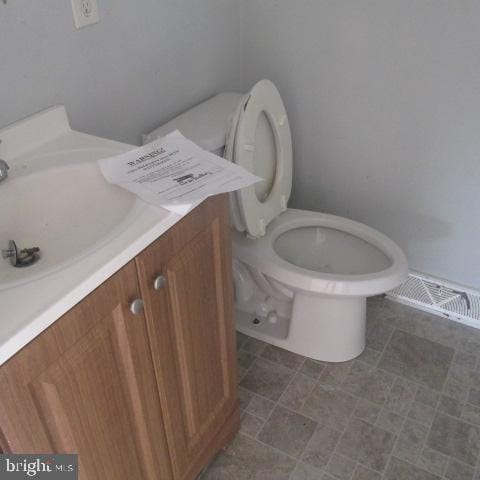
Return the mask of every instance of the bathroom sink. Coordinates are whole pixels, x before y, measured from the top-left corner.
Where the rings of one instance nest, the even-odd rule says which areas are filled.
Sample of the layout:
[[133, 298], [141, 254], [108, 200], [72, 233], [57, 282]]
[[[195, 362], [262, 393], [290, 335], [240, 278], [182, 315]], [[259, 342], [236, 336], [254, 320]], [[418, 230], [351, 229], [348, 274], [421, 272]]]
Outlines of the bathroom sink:
[[19, 248], [40, 247], [40, 258], [34, 265], [18, 268], [11, 265], [9, 260], [0, 259], [0, 290], [23, 284], [57, 271], [78, 260], [106, 243], [127, 226], [132, 219], [137, 201], [135, 196], [126, 191], [105, 181], [97, 165], [96, 159], [119, 153], [105, 149], [80, 149], [55, 152], [35, 158], [34, 162], [12, 166], [9, 178], [0, 185], [0, 249], [6, 249], [10, 240], [14, 240]]
[[[125, 265], [180, 220], [181, 216], [159, 207], [145, 203], [129, 192], [106, 181], [98, 166], [98, 160], [129, 151], [136, 146], [76, 131], [71, 129], [65, 106], [54, 106], [0, 129], [0, 158], [10, 166], [7, 178], [0, 182], [0, 250], [15, 249], [8, 244], [13, 240], [18, 250], [35, 247], [41, 248], [37, 263], [19, 268], [12, 266], [9, 259], [0, 258], [0, 365], [7, 360]], [[29, 263], [31, 256], [20, 254], [20, 263]]]

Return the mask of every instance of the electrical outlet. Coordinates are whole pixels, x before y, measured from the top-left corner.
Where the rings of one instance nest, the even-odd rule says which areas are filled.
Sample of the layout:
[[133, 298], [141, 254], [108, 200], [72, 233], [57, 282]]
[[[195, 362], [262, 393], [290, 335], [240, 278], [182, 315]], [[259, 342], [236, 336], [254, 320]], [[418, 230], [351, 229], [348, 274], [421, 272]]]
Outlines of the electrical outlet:
[[73, 12], [74, 19], [76, 28], [79, 29], [89, 25], [97, 23], [99, 20], [99, 16], [97, 0], [71, 0]]

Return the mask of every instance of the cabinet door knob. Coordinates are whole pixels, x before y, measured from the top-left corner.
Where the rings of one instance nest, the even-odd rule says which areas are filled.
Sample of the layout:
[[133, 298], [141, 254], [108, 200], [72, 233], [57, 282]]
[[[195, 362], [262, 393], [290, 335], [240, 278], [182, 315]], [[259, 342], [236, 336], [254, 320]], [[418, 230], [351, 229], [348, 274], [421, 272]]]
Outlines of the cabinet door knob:
[[130, 305], [130, 310], [132, 314], [136, 315], [140, 314], [143, 310], [144, 304], [143, 300], [140, 298], [133, 300]]
[[167, 282], [167, 279], [162, 275], [160, 275], [156, 277], [153, 283], [154, 288], [155, 290], [159, 290], [165, 286]]

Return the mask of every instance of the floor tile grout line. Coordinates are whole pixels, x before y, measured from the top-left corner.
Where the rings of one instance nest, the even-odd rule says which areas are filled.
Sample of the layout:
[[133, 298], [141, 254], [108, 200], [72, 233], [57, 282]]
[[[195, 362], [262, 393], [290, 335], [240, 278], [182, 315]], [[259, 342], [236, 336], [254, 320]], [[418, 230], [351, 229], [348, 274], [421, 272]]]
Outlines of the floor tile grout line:
[[[446, 415], [455, 419], [460, 420], [468, 424], [477, 427], [479, 426], [473, 422], [470, 422], [462, 418], [464, 412], [467, 405], [471, 405], [474, 407], [468, 400], [468, 393], [467, 395], [467, 399], [460, 402], [462, 410], [459, 416], [451, 415], [441, 410], [440, 409], [440, 402], [437, 402], [436, 406], [434, 407], [435, 415], [439, 413]], [[378, 367], [380, 359], [381, 359], [392, 337], [396, 330], [402, 330], [395, 326], [394, 326], [388, 340], [384, 345], [381, 351], [373, 349], [374, 351], [379, 352], [379, 357], [377, 361], [370, 365], [372, 366], [372, 369], [383, 370]], [[282, 405], [283, 407], [288, 408], [280, 403], [280, 399], [281, 399], [284, 393], [293, 380], [299, 376], [300, 370], [305, 363], [306, 359], [305, 358], [300, 366], [294, 370], [295, 374], [279, 398], [274, 404], [272, 412], [278, 405]], [[416, 385], [417, 389], [417, 393], [420, 386], [423, 387], [429, 387], [424, 384], [411, 379], [401, 375], [393, 374], [394, 382], [399, 378], [405, 381], [411, 382], [411, 383]], [[446, 382], [451, 376], [449, 375], [452, 365], [454, 365], [453, 357], [449, 367], [447, 375], [441, 390], [432, 389], [440, 395], [445, 395], [449, 397], [446, 393], [444, 387]], [[261, 357], [263, 350], [257, 354], [253, 354], [247, 351], [245, 352], [252, 354], [257, 358], [261, 358], [270, 362], [275, 363], [289, 369], [289, 367], [279, 362], [274, 361]], [[464, 386], [469, 393], [474, 386], [469, 382], [457, 382]], [[458, 348], [454, 348], [450, 345], [447, 345], [454, 350], [454, 356], [463, 351]], [[317, 379], [313, 378], [315, 383], [313, 388], [320, 383], [319, 379], [322, 373], [321, 371]], [[402, 429], [405, 424], [408, 418], [408, 412], [404, 417], [402, 424]], [[312, 393], [313, 389], [306, 396], [304, 401], [301, 407], [299, 407], [301, 410], [305, 403], [307, 398]], [[432, 428], [433, 422], [428, 426], [427, 439], [429, 435]], [[472, 371], [476, 371], [475, 368], [465, 367], [467, 366], [460, 365], [460, 366]], [[426, 440], [424, 441], [422, 449], [424, 449], [426, 445]], [[424, 338], [436, 342], [430, 338], [420, 336], [422, 338]], [[342, 391], [340, 387], [336, 385], [334, 388], [338, 388], [341, 392]], [[245, 374], [251, 369], [251, 365], [245, 372]], [[299, 413], [296, 409], [290, 409], [293, 411]], [[478, 364], [479, 359], [477, 356], [476, 363]], [[381, 404], [380, 408], [385, 408], [385, 406]], [[393, 383], [389, 390], [390, 392], [393, 387]], [[397, 436], [398, 438], [401, 433], [401, 429]], [[438, 339], [436, 343], [442, 344]], [[417, 401], [415, 396], [413, 402]], [[353, 396], [357, 398], [363, 398], [361, 397]], [[412, 334], [409, 330], [407, 333]], [[455, 458], [450, 456], [447, 458]], [[358, 404], [358, 399], [357, 401], [356, 407]], [[257, 395], [257, 393], [251, 392]], [[318, 421], [312, 418], [312, 420]], [[351, 414], [350, 418], [353, 416]], [[389, 455], [392, 456], [392, 453]], [[478, 465], [478, 462], [475, 463]], [[373, 404], [376, 405], [376, 403]]]
[[[384, 469], [381, 474], [382, 478], [385, 478], [386, 473], [388, 470], [394, 452], [397, 445], [403, 429], [407, 420], [407, 415], [405, 415], [402, 424], [401, 428], [399, 430], [398, 434], [395, 435], [395, 439], [390, 452]], [[390, 334], [381, 351], [377, 365], [381, 363], [380, 362], [385, 353], [388, 346], [392, 339], [397, 327], [393, 325], [392, 331]], [[398, 375], [394, 374], [395, 378], [387, 393], [386, 398], [388, 399], [392, 391], [394, 386], [397, 382], [398, 378], [403, 378]], [[417, 386], [416, 393], [419, 390]], [[416, 394], [415, 394], [412, 404], [415, 398]], [[385, 408], [383, 404], [381, 408]], [[383, 311], [385, 307], [381, 310]]]
[[[268, 363], [275, 365], [279, 365], [291, 371], [292, 372], [298, 372], [300, 367], [298, 369], [294, 369], [285, 365], [281, 363], [264, 357], [259, 354], [253, 353], [246, 350], [241, 349], [238, 351], [242, 351], [249, 354], [253, 356], [257, 359], [262, 360]], [[248, 369], [250, 370], [251, 366], [256, 362], [254, 360]]]
[[[346, 455], [344, 455], [339, 452], [337, 452], [337, 450], [345, 433], [346, 429], [348, 428], [348, 424], [347, 423], [347, 427], [342, 433], [339, 437], [339, 438], [325, 466], [325, 470], [328, 474], [328, 468], [331, 462], [334, 455], [341, 455], [347, 458], [353, 462], [355, 462], [355, 466], [353, 471], [348, 480], [350, 480], [353, 476], [356, 467], [359, 462], [358, 459], [353, 459]], [[350, 416], [348, 423], [350, 423], [352, 417]], [[353, 416], [353, 411], [352, 414]]]
[[[341, 433], [327, 463], [325, 468], [327, 469], [332, 459], [335, 454], [340, 454], [337, 450], [344, 436], [347, 429], [351, 422], [354, 417], [354, 413], [356, 410], [361, 400], [362, 399], [355, 396], [348, 394], [357, 399], [348, 418], [346, 426]], [[358, 459], [353, 459], [345, 455], [345, 457], [357, 463], [358, 463]], [[353, 366], [353, 362], [349, 369], [347, 375], [351, 372]], [[339, 387], [339, 391], [342, 392], [342, 391]], [[341, 384], [345, 383], [343, 380]], [[352, 472], [351, 478], [354, 472]]]
[[[238, 381], [238, 384], [240, 384], [240, 383], [250, 370], [255, 362], [255, 360], [253, 360], [249, 366], [249, 367], [246, 368], [245, 371], [241, 377]], [[244, 350], [243, 351], [241, 347], [238, 351], [237, 349], [237, 354], [238, 356], [238, 352], [242, 352], [251, 353]], [[256, 357], [255, 354], [254, 356]]]
[[[268, 448], [284, 456], [288, 457], [288, 458], [297, 462], [297, 458], [277, 448], [258, 439], [242, 432], [239, 432], [239, 435], [242, 435], [247, 437], [257, 442], [263, 446]], [[292, 471], [294, 470], [293, 468]]]
[[[454, 352], [445, 377], [441, 390], [437, 391], [440, 395], [440, 398], [435, 408], [435, 416], [440, 413], [448, 416], [458, 420], [464, 420], [460, 417], [456, 417], [449, 414], [445, 412], [439, 410], [440, 402], [442, 395], [449, 396], [444, 393], [445, 391], [445, 386], [448, 380], [455, 355], [458, 351], [455, 347], [449, 346]], [[433, 426], [434, 420], [430, 423], [432, 424], [428, 425], [428, 430], [424, 440], [421, 445], [421, 449], [422, 453], [427, 445], [428, 438], [430, 435]], [[408, 414], [404, 417], [404, 421], [398, 435], [393, 448], [392, 451], [393, 452], [397, 444], [400, 437], [402, 431], [408, 418]], [[394, 327], [389, 339], [386, 343], [383, 351], [382, 352], [382, 356], [396, 329], [399, 330], [398, 327]], [[421, 457], [421, 453], [414, 465], [418, 467], [418, 461]], [[478, 465], [480, 454], [476, 461], [476, 465]], [[451, 456], [448, 456], [447, 467], [450, 460]], [[467, 385], [469, 392], [472, 387], [469, 385]], [[462, 414], [466, 405], [465, 403], [462, 408]], [[417, 393], [419, 387], [417, 385]], [[390, 454], [390, 458], [394, 454]], [[469, 422], [464, 422], [473, 425]], [[432, 450], [437, 451], [436, 448]], [[444, 452], [438, 452], [442, 454]], [[399, 376], [403, 379], [404, 377]], [[405, 332], [410, 334], [410, 332]], [[441, 344], [438, 342], [433, 342], [437, 343]], [[411, 463], [410, 461], [406, 463]], [[427, 340], [434, 341], [429, 339]], [[415, 421], [417, 420], [411, 419]]]
[[[298, 375], [304, 375], [300, 373], [302, 372], [297, 372], [297, 373], [293, 378], [292, 380], [282, 393], [278, 401], [279, 405], [292, 411], [299, 414], [306, 416], [307, 418], [311, 418], [304, 414], [302, 410], [308, 398], [313, 392], [313, 389], [314, 391], [316, 385], [314, 384], [307, 395], [305, 395], [305, 398], [298, 410], [291, 408], [286, 405], [281, 403], [281, 400], [283, 396]], [[305, 376], [309, 379], [310, 377]]]
[[[438, 452], [439, 453], [447, 458], [445, 466], [444, 466], [442, 474], [439, 475], [433, 472], [432, 472], [422, 465], [419, 465], [417, 461], [416, 465], [417, 466], [428, 472], [441, 477], [442, 479], [446, 471], [450, 458], [451, 457], [446, 455], [441, 452]], [[424, 452], [427, 447], [436, 452], [438, 451], [436, 450], [431, 448], [425, 444], [421, 447], [421, 452], [419, 456], [419, 461], [423, 456]], [[430, 429], [426, 437], [428, 440], [428, 436], [430, 432]]]
[[[461, 463], [465, 463], [465, 465], [472, 467], [475, 470], [478, 465], [479, 465], [480, 455], [477, 458], [473, 466], [459, 460], [436, 449], [428, 445], [427, 446], [427, 442], [432, 430], [434, 421], [428, 426], [428, 430], [426, 435], [425, 440], [422, 445], [421, 451], [423, 452], [426, 447], [434, 451], [446, 456], [448, 458], [446, 467], [448, 467], [448, 463], [450, 462], [450, 459], [458, 460]], [[451, 418], [455, 420], [462, 420], [461, 418], [448, 414], [447, 412], [439, 411], [438, 408], [439, 403], [436, 408], [436, 414], [442, 414]], [[473, 426], [479, 426], [474, 424], [467, 422], [463, 422]], [[415, 463], [418, 467], [418, 459]], [[420, 454], [419, 459], [422, 458]], [[406, 463], [411, 463], [410, 461]], [[422, 422], [417, 422], [420, 423]]]
[[[460, 421], [468, 425], [476, 428], [479, 432], [480, 434], [480, 424], [477, 424], [456, 416], [443, 411], [438, 411], [437, 413], [448, 417], [455, 420]], [[480, 460], [480, 456], [479, 454], [479, 458]]]
[[[348, 395], [355, 399], [357, 402], [361, 401], [365, 401], [380, 409], [384, 408], [384, 404], [380, 404], [354, 394], [342, 389], [340, 384], [335, 385], [335, 384], [322, 383], [320, 379], [315, 380], [315, 384], [309, 396], [317, 386], [330, 387]], [[273, 408], [278, 404], [283, 407], [288, 409], [293, 412], [301, 414], [310, 419], [320, 423], [315, 418], [300, 410], [296, 410], [280, 403], [281, 398], [286, 389], [297, 375], [294, 376], [280, 396], [278, 401], [274, 401], [271, 399], [249, 389], [245, 387], [241, 387], [249, 392], [253, 395], [260, 397], [275, 404]], [[415, 382], [407, 378], [379, 369], [381, 371], [389, 374], [395, 379], [389, 388], [387, 396], [391, 392], [396, 380], [405, 381], [414, 385], [418, 388], [424, 385]], [[407, 420], [409, 418], [405, 415], [399, 415], [406, 418]], [[422, 423], [414, 419], [410, 419], [418, 423]], [[333, 427], [336, 431], [342, 432], [337, 428]], [[388, 431], [381, 427], [377, 427], [383, 430]], [[393, 410], [387, 409], [393, 413], [395, 413]], [[301, 372], [296, 372], [296, 374], [301, 374]], [[274, 361], [269, 363], [275, 363]], [[304, 401], [308, 400], [308, 398]]]
[[[328, 473], [326, 469], [332, 458], [336, 452], [339, 444], [349, 423], [353, 417], [355, 411], [361, 398], [353, 395], [347, 392], [343, 392], [340, 387], [342, 382], [338, 385], [330, 385], [321, 383], [321, 377], [328, 365], [325, 365], [321, 372], [319, 374], [317, 379], [316, 379], [313, 387], [302, 403], [301, 412], [304, 416], [317, 422], [317, 427], [322, 424], [322, 423], [310, 416], [304, 412], [304, 407], [306, 403], [312, 394], [315, 389], [319, 386], [323, 387], [330, 386], [335, 389], [338, 389], [339, 392], [346, 393], [356, 399], [355, 404], [349, 417], [346, 427], [342, 430], [332, 426], [331, 428], [335, 430], [340, 434], [333, 450], [325, 466], [326, 467], [322, 467], [322, 471]], [[310, 443], [313, 435], [312, 436], [307, 443], [304, 448], [302, 454], [300, 458], [302, 458]], [[345, 376], [349, 374], [354, 363], [352, 363], [345, 374]], [[350, 459], [350, 460], [354, 461], [358, 463], [356, 460]]]
[[[258, 420], [259, 420], [264, 423], [265, 423], [265, 419], [248, 411], [245, 408], [243, 411], [243, 414], [248, 414], [248, 415], [253, 417]], [[262, 427], [263, 429], [263, 424]], [[252, 438], [254, 438], [253, 436]]]
[[[342, 431], [335, 427], [330, 427], [335, 430], [340, 434], [327, 462], [323, 468], [322, 466], [322, 471], [327, 474], [326, 469], [331, 459], [335, 453], [338, 446], [348, 425], [359, 402], [359, 398], [355, 397], [356, 401], [349, 418], [346, 426]], [[315, 389], [319, 386], [323, 387], [327, 385], [321, 383], [321, 377], [328, 365], [325, 365], [324, 369], [320, 373], [317, 379], [313, 388], [309, 394], [305, 399], [302, 406], [302, 414], [308, 418], [313, 418], [303, 412], [303, 408]], [[310, 443], [314, 435], [313, 435], [306, 444], [303, 450], [301, 457], [302, 458]], [[346, 375], [350, 373], [353, 363], [349, 367]], [[336, 389], [340, 385], [329, 385]], [[321, 424], [317, 419], [317, 428]], [[339, 388], [337, 389], [341, 392]]]
[[[309, 357], [306, 357], [302, 355], [283, 349], [272, 344], [269, 344], [261, 340], [257, 340], [265, 344], [261, 348], [258, 352], [252, 352], [244, 349], [243, 346], [240, 349], [249, 354], [261, 359], [280, 365], [293, 371], [299, 371], [302, 367], [305, 362]], [[269, 348], [267, 347], [274, 347], [276, 348], [292, 354], [293, 355], [301, 358], [301, 362], [298, 367], [294, 368], [288, 366], [283, 363], [267, 358], [263, 356], [264, 352]], [[255, 337], [248, 337], [253, 339]]]
[[[258, 438], [258, 437], [266, 425], [268, 421], [279, 404], [280, 399], [284, 393], [292, 383], [298, 373], [298, 370], [292, 377], [288, 383], [275, 403], [270, 413], [266, 419], [262, 427], [257, 433], [255, 437], [255, 439], [261, 443], [263, 443]], [[289, 476], [294, 472], [297, 467], [301, 457], [302, 457], [305, 449], [303, 449], [298, 458]], [[286, 408], [281, 405], [283, 408]], [[298, 412], [294, 412], [297, 413], [298, 415]], [[317, 424], [318, 426], [318, 421]]]
[[[376, 403], [345, 390], [342, 387], [343, 382], [336, 385], [334, 384], [322, 383], [320, 378], [315, 379], [306, 375], [305, 376], [315, 381], [315, 384], [309, 394], [310, 395], [317, 386], [330, 387], [334, 388], [343, 393], [345, 393], [359, 400], [364, 400], [380, 408], [384, 408], [384, 404]], [[426, 385], [415, 381], [403, 376], [389, 372], [380, 368], [375, 366], [373, 368], [379, 371], [384, 372], [394, 377], [394, 381], [389, 388], [388, 394], [390, 394], [396, 380], [406, 381], [416, 386], [418, 392], [418, 388], [430, 388]], [[273, 400], [249, 389], [245, 387], [241, 386], [240, 387], [259, 397], [274, 403], [276, 407], [278, 402], [280, 406], [287, 407], [279, 402], [285, 391], [298, 374], [303, 375], [300, 371], [290, 369], [294, 375], [277, 401], [273, 401]], [[480, 425], [450, 414], [439, 409], [439, 402], [436, 407], [432, 407], [437, 412], [448, 416], [458, 420], [461, 420], [470, 425], [475, 426], [480, 428]], [[285, 368], [289, 368], [280, 363], [269, 360], [262, 357], [258, 357], [272, 364], [282, 366]], [[432, 389], [435, 392], [450, 398], [454, 398], [438, 390]], [[289, 408], [293, 411], [304, 415], [313, 420], [313, 418], [302, 412]], [[421, 423], [413, 418], [408, 417], [408, 412], [404, 419], [409, 419]], [[252, 364], [246, 371], [244, 375], [249, 372], [253, 365], [253, 361]], [[462, 406], [470, 405], [474, 407], [476, 406], [468, 402], [467, 402]], [[356, 360], [368, 366], [371, 366], [360, 360]], [[396, 413], [392, 410], [388, 409], [386, 410]]]

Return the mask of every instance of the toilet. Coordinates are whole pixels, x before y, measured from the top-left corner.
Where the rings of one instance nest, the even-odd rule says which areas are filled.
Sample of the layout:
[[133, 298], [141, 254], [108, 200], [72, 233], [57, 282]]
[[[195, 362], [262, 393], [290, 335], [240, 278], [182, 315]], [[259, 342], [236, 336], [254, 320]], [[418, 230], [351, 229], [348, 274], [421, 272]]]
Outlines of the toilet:
[[176, 129], [205, 149], [221, 155], [261, 177], [264, 181], [231, 194], [231, 209], [236, 327], [238, 331], [295, 353], [326, 362], [343, 362], [357, 357], [365, 348], [366, 326], [366, 299], [394, 288], [406, 280], [408, 268], [406, 257], [400, 248], [385, 235], [365, 225], [349, 219], [323, 213], [287, 208], [292, 186], [292, 145], [288, 116], [277, 88], [270, 80], [262, 80], [256, 84], [248, 94], [222, 93], [184, 113], [144, 137], [145, 144]]

